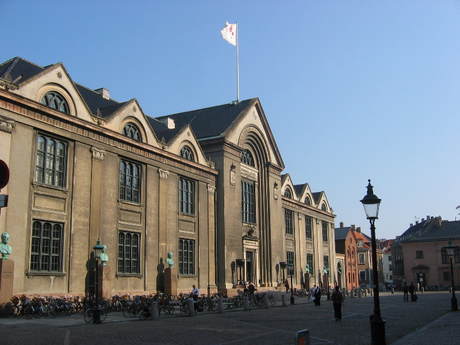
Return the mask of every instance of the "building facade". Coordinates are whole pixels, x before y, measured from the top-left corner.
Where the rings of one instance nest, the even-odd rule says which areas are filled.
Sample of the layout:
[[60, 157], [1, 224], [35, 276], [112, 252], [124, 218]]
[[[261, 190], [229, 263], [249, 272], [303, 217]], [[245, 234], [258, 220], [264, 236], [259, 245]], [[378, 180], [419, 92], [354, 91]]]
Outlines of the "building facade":
[[400, 236], [396, 238], [395, 243], [397, 246], [396, 251], [393, 245], [393, 256], [398, 255], [401, 257], [400, 263], [403, 267], [401, 277], [398, 277], [402, 283], [413, 284], [417, 286], [422, 286], [428, 289], [446, 289], [451, 286], [450, 260], [445, 249], [446, 246], [456, 246], [455, 255], [453, 259], [454, 279], [456, 282], [460, 281], [460, 221], [450, 221], [444, 220], [440, 217], [427, 216], [420, 221], [413, 224]]
[[354, 226], [344, 227], [344, 225], [341, 221], [340, 227], [335, 229], [336, 255], [340, 254], [344, 256], [344, 268], [343, 273], [345, 282], [343, 286], [349, 291], [359, 287], [359, 283], [358, 258], [358, 250]]
[[0, 213], [0, 229], [9, 231], [14, 252], [14, 292], [30, 294], [83, 294], [87, 286], [87, 264], [97, 239], [107, 246], [109, 261], [104, 270], [104, 295], [127, 292], [152, 292], [164, 289], [164, 270], [168, 253], [172, 253], [175, 262], [173, 269], [178, 291], [188, 291], [193, 284], [205, 290], [231, 289], [246, 281], [253, 281], [259, 286], [270, 288], [279, 285], [291, 273], [296, 286], [335, 282], [334, 214], [324, 192], [312, 193], [308, 185], [295, 186], [288, 175], [281, 175], [284, 165], [259, 99], [254, 99], [155, 118], [146, 115], [135, 99], [124, 102], [113, 101], [106, 89], [91, 90], [74, 82], [62, 64], [41, 67], [20, 58], [14, 58], [0, 65], [0, 158], [9, 165], [11, 172], [10, 183], [2, 192], [9, 194], [9, 206]]

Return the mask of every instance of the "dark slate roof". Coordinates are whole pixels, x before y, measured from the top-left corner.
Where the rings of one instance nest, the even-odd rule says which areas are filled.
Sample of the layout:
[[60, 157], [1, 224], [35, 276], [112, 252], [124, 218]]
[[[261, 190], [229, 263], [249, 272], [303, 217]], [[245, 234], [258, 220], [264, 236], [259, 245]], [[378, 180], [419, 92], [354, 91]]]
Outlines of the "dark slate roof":
[[17, 81], [17, 83], [21, 83], [26, 80], [34, 76], [43, 71], [43, 68], [32, 63], [19, 57], [16, 57], [11, 59], [0, 65], [0, 78], [5, 79], [11, 82], [13, 81]]
[[147, 118], [147, 119], [152, 127], [157, 136], [158, 139], [167, 143], [174, 137], [176, 136], [176, 135], [183, 127], [176, 126], [174, 129], [168, 129], [166, 125], [162, 122], [154, 118], [148, 117]]
[[[243, 112], [253, 104], [257, 99], [253, 98], [235, 103], [225, 104], [217, 106], [185, 112], [162, 116], [155, 119], [160, 120], [169, 117], [175, 121], [175, 125], [178, 130], [188, 124], [190, 125], [198, 140], [208, 138], [213, 138], [222, 137], [224, 133], [238, 117]], [[158, 136], [161, 137], [160, 133]]]
[[115, 101], [111, 99], [107, 100], [108, 99], [103, 98], [101, 94], [83, 86], [79, 84], [75, 84], [82, 97], [88, 106], [90, 110], [93, 114], [103, 118], [107, 117], [124, 105], [126, 103], [120, 103]]
[[401, 236], [397, 238], [398, 241], [403, 242], [419, 242], [428, 241], [443, 240], [456, 239], [460, 238], [460, 221], [449, 221], [443, 220], [439, 217], [428, 219], [411, 227]]
[[[43, 67], [38, 66], [20, 57], [15, 57], [0, 65], [0, 78], [11, 82], [16, 81], [17, 84], [20, 84], [40, 73], [52, 65]], [[75, 83], [76, 88], [81, 95], [84, 101], [93, 115], [103, 117], [107, 117], [117, 110], [119, 108], [125, 104], [117, 102], [111, 99], [108, 100], [103, 98], [101, 94], [83, 86]]]
[[315, 204], [318, 204], [321, 198], [321, 196], [323, 192], [314, 192], [313, 194], [312, 192], [313, 199], [314, 197]]
[[344, 240], [346, 237], [351, 228], [352, 227], [344, 227], [342, 228], [335, 228], [335, 240]]
[[299, 185], [294, 185], [295, 192], [298, 197], [301, 197], [303, 189], [305, 185], [306, 184], [297, 184]]

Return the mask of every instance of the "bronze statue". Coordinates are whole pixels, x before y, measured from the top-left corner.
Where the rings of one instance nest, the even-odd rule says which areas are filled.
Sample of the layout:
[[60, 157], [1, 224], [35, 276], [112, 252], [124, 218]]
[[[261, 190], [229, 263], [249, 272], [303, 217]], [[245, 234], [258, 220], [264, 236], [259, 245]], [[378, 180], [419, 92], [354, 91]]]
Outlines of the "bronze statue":
[[0, 251], [1, 257], [3, 260], [7, 260], [9, 255], [11, 255], [12, 251], [12, 247], [9, 245], [8, 244], [9, 238], [10, 240], [10, 236], [7, 232], [3, 232], [1, 236]]
[[173, 253], [174, 252], [168, 252], [166, 261], [170, 269], [171, 268], [172, 268], [174, 264]]

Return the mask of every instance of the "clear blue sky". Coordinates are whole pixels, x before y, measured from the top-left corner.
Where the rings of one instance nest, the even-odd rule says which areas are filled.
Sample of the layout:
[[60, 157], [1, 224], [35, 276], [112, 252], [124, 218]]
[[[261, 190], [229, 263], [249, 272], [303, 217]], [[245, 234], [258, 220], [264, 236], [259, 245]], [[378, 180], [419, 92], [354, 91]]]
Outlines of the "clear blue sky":
[[290, 175], [296, 183], [308, 182], [314, 191], [324, 190], [337, 215], [336, 223], [354, 224], [369, 228], [359, 201], [364, 196], [367, 179], [372, 178], [376, 194], [383, 199], [380, 218], [377, 223], [378, 236], [389, 238], [402, 233], [414, 219], [432, 215], [454, 220], [460, 200], [459, 188], [460, 70], [460, 1], [449, 0], [377, 1], [267, 1], [60, 1], [20, 1], [0, 0], [2, 20], [0, 61], [19, 55], [42, 66], [62, 61], [74, 80], [91, 88], [107, 87], [114, 98], [121, 101], [136, 97], [146, 113], [155, 116], [230, 102], [235, 98], [235, 49], [220, 38], [219, 32], [226, 20], [238, 23], [240, 34], [241, 98], [260, 98]]

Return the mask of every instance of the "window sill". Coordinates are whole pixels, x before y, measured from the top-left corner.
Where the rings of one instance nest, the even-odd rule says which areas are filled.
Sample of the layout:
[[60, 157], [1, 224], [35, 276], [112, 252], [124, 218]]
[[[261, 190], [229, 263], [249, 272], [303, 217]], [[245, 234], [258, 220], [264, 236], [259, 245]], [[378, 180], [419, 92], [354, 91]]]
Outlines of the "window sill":
[[46, 189], [50, 189], [58, 191], [65, 193], [67, 193], [69, 192], [68, 188], [64, 187], [60, 187], [51, 185], [43, 184], [36, 182], [32, 182], [32, 185], [34, 189], [42, 188]]
[[64, 272], [45, 272], [35, 271], [31, 271], [26, 273], [26, 276], [30, 277], [33, 276], [57, 276], [62, 277], [60, 276], [64, 276], [67, 274]]
[[127, 277], [139, 278], [139, 279], [143, 277], [142, 274], [138, 273], [118, 273], [117, 272], [116, 277], [126, 278]]
[[179, 278], [186, 279], [197, 278], [197, 275], [196, 274], [192, 275], [180, 274], [178, 276]]
[[144, 205], [143, 204], [142, 202], [133, 202], [135, 201], [124, 200], [118, 199], [118, 201], [119, 203], [128, 205], [140, 207]]

